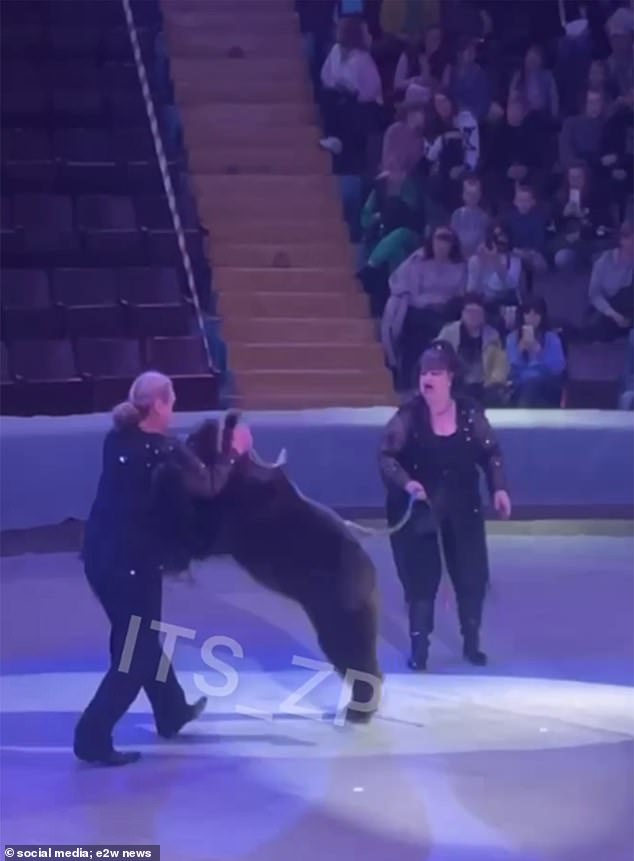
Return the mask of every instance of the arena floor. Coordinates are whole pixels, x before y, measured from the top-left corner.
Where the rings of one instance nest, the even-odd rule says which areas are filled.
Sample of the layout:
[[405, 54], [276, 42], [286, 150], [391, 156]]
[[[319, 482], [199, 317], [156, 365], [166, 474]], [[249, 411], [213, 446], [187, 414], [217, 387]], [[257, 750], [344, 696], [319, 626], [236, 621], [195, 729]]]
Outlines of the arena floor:
[[[381, 572], [381, 660], [386, 673], [386, 697], [380, 714], [369, 727], [342, 727], [337, 709], [346, 693], [331, 675], [301, 698], [299, 688], [316, 674], [304, 664], [321, 657], [309, 626], [295, 607], [253, 585], [233, 564], [221, 560], [196, 570], [194, 581], [168, 584], [164, 620], [190, 629], [189, 638], [180, 638], [174, 662], [191, 697], [212, 688], [208, 711], [182, 738], [167, 743], [156, 738], [146, 701], [140, 699], [118, 727], [117, 744], [144, 752], [141, 763], [122, 769], [93, 768], [75, 763], [70, 749], [73, 723], [93, 692], [105, 663], [107, 630], [73, 553], [22, 553], [2, 559], [1, 806], [3, 844], [160, 844], [162, 861], [339, 861], [357, 856], [365, 861], [630, 861], [634, 855], [633, 821], [634, 797], [634, 544], [631, 524], [509, 524], [491, 529], [492, 579], [484, 641], [492, 662], [482, 671], [462, 664], [453, 601], [446, 585], [441, 593], [429, 674], [417, 677], [405, 670], [406, 628], [402, 602], [385, 539], [367, 540]], [[202, 659], [201, 646], [211, 636], [230, 638], [230, 646], [214, 650], [226, 664], [212, 668]]]

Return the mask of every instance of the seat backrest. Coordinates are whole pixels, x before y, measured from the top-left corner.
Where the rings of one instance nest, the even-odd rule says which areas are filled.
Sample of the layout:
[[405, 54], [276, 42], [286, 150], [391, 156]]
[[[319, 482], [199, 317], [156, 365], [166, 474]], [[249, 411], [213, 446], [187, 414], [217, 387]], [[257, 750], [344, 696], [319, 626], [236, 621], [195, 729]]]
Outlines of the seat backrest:
[[77, 213], [78, 225], [83, 228], [95, 230], [134, 230], [137, 226], [133, 207], [130, 199], [124, 196], [106, 195], [87, 195], [79, 198], [77, 202]]
[[59, 233], [73, 230], [73, 214], [71, 198], [65, 195], [49, 194], [25, 193], [15, 195], [13, 214], [15, 224], [27, 228], [45, 228], [53, 233]]
[[82, 339], [77, 342], [78, 364], [81, 372], [97, 377], [112, 377], [131, 378], [136, 376], [141, 372], [142, 368], [140, 345], [137, 340], [121, 339], [97, 339]]
[[21, 162], [48, 161], [52, 159], [52, 151], [50, 138], [47, 131], [38, 129], [20, 129], [11, 128], [2, 130], [2, 162]]
[[70, 269], [53, 269], [52, 276], [53, 298], [64, 306], [112, 305], [117, 303], [117, 289], [113, 270], [105, 268], [74, 268]]
[[147, 347], [148, 366], [168, 375], [204, 374], [210, 371], [202, 339], [200, 336], [184, 336], [182, 337], [164, 337], [154, 338], [149, 341]]
[[0, 341], [0, 378], [2, 382], [7, 382], [11, 380], [11, 376], [9, 368], [9, 362], [8, 351], [5, 343]]
[[50, 294], [47, 273], [43, 270], [19, 269], [5, 269], [2, 274], [2, 289], [0, 293], [2, 308], [40, 308], [50, 306]]
[[108, 163], [113, 161], [111, 142], [108, 133], [104, 130], [71, 128], [67, 129], [59, 129], [53, 133], [53, 147], [55, 156], [65, 161], [83, 163]]
[[177, 271], [170, 267], [127, 267], [117, 270], [116, 275], [119, 287], [119, 296], [131, 304], [173, 304], [181, 302], [183, 297], [181, 290]]
[[72, 379], [77, 377], [76, 365], [73, 350], [70, 341], [64, 340], [39, 340], [37, 341], [14, 341], [10, 348], [11, 362], [14, 374], [28, 381], [52, 381]]

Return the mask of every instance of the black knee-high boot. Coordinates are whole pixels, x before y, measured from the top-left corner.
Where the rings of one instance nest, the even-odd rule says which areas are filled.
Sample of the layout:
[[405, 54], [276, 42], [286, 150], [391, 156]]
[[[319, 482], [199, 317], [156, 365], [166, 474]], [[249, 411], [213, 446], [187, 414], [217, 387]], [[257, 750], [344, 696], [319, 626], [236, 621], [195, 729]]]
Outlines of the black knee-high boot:
[[465, 659], [474, 665], [479, 666], [483, 666], [487, 664], [487, 656], [480, 648], [480, 638], [481, 612], [469, 611], [469, 608], [459, 608], [459, 614], [461, 627], [461, 631], [463, 638], [463, 655]]
[[411, 653], [408, 663], [409, 668], [416, 671], [426, 671], [429, 646], [429, 637], [433, 630], [434, 614], [434, 606], [432, 602], [420, 601], [412, 601], [409, 605], [409, 625], [411, 644]]

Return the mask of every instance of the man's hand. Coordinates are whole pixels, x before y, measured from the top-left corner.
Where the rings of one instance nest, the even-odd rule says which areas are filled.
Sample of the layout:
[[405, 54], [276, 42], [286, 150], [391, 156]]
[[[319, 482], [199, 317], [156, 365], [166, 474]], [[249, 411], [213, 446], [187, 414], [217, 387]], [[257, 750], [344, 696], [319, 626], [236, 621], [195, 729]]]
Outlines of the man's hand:
[[241, 455], [251, 450], [253, 446], [253, 440], [251, 432], [247, 425], [240, 424], [236, 426], [233, 432], [231, 445], [236, 452]]
[[511, 500], [507, 492], [502, 490], [497, 490], [494, 495], [494, 507], [499, 517], [504, 520], [508, 520], [510, 518], [512, 510]]
[[415, 498], [416, 500], [423, 501], [427, 500], [427, 495], [423, 487], [419, 482], [415, 481], [409, 481], [405, 487], [406, 492]]

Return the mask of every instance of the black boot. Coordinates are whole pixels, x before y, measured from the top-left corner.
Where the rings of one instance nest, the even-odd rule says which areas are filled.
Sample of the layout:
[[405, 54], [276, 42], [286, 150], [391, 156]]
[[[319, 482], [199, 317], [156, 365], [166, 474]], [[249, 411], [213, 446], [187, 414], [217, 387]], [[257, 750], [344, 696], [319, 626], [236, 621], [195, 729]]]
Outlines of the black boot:
[[414, 601], [409, 604], [409, 622], [411, 645], [411, 653], [408, 663], [409, 668], [418, 672], [424, 672], [427, 667], [429, 644], [429, 637], [433, 629], [433, 604], [428, 602]]
[[469, 619], [463, 625], [463, 656], [467, 661], [476, 666], [485, 666], [487, 663], [487, 656], [480, 648], [479, 624], [477, 620]]
[[158, 734], [162, 737], [168, 739], [175, 737], [183, 728], [187, 724], [195, 720], [201, 715], [205, 708], [207, 703], [207, 697], [201, 697], [193, 704], [187, 706], [185, 712], [177, 723], [168, 727], [159, 727]]

